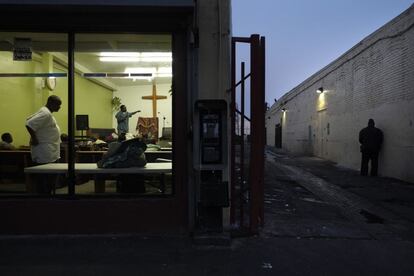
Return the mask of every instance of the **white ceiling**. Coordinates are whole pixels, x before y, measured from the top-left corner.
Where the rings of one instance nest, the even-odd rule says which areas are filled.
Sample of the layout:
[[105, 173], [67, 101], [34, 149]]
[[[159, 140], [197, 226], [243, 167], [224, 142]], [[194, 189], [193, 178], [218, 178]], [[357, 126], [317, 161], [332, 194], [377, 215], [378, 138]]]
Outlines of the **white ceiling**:
[[[75, 37], [75, 63], [78, 67], [77, 70], [83, 73], [123, 73], [127, 67], [171, 67], [171, 62], [101, 62], [99, 59], [99, 53], [104, 52], [171, 52], [171, 35], [133, 34], [77, 34]], [[0, 51], [13, 51], [14, 45], [14, 38], [30, 38], [32, 42], [32, 51], [41, 54], [49, 52], [57, 56], [60, 61], [64, 63], [67, 58], [67, 34], [41, 33], [20, 33], [4, 32], [0, 34]], [[149, 80], [135, 80], [123, 78], [106, 78], [105, 81], [111, 83], [116, 87], [140, 85], [141, 84], [148, 84]], [[157, 77], [152, 80], [158, 83], [171, 83], [171, 77]]]

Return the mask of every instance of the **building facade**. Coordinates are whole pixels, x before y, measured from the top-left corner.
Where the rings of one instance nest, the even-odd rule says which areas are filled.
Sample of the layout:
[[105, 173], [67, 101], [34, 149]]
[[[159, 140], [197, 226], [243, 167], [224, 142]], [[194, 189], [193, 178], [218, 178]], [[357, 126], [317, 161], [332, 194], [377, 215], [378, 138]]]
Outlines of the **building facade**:
[[267, 145], [281, 147], [294, 154], [301, 154], [315, 156], [338, 163], [338, 165], [359, 171], [361, 158], [358, 136], [360, 130], [367, 126], [368, 119], [374, 119], [378, 128], [383, 129], [384, 141], [379, 158], [379, 174], [407, 181], [414, 182], [414, 172], [411, 165], [414, 161], [414, 5], [406, 11], [364, 39], [337, 59], [287, 93], [271, 106], [266, 115]]
[[[0, 202], [2, 226], [0, 232], [7, 234], [88, 233], [131, 233], [140, 232], [163, 233], [191, 233], [201, 224], [215, 221], [216, 231], [229, 226], [228, 194], [217, 195], [221, 200], [212, 213], [200, 206], [214, 200], [203, 194], [203, 184], [229, 185], [230, 181], [228, 136], [230, 132], [229, 92], [231, 77], [231, 1], [200, 0], [118, 1], [33, 1], [0, 1], [0, 65], [1, 133], [12, 132], [16, 146], [23, 151], [7, 154], [11, 157], [2, 164]], [[119, 106], [114, 106], [114, 97], [120, 98], [130, 112], [140, 109], [143, 116], [152, 120], [143, 120], [142, 126], [149, 122], [157, 122], [157, 130], [150, 135], [157, 147], [168, 147], [170, 168], [152, 173], [150, 178], [133, 177], [113, 179], [113, 174], [102, 177], [95, 171], [84, 174], [74, 166], [80, 162], [82, 153], [74, 147], [87, 147], [77, 138], [83, 129], [75, 128], [75, 115], [89, 115], [89, 129], [99, 132], [116, 130], [115, 114]], [[67, 169], [59, 173], [67, 183], [49, 195], [36, 194], [24, 180], [10, 183], [3, 171], [16, 165], [11, 161], [19, 158], [29, 146], [29, 136], [25, 129], [25, 119], [44, 105], [49, 95], [58, 95], [62, 100], [61, 111], [53, 113], [62, 131], [69, 135]], [[124, 182], [144, 183], [144, 192], [118, 186]], [[140, 132], [139, 119], [131, 116], [129, 130]], [[158, 143], [167, 131], [169, 138], [163, 146]], [[137, 59], [134, 69], [128, 69], [124, 63], [133, 61]], [[153, 59], [146, 60], [147, 53]], [[225, 192], [228, 188], [218, 189]]]

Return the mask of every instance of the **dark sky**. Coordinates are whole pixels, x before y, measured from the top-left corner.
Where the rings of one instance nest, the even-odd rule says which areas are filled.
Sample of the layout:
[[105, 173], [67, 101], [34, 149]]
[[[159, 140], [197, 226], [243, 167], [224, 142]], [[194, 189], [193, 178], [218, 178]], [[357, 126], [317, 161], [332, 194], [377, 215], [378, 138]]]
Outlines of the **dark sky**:
[[[232, 6], [233, 36], [250, 36], [250, 34], [257, 33], [266, 37], [266, 101], [272, 104], [274, 98], [279, 98], [313, 74], [337, 58], [363, 39], [408, 8], [413, 4], [413, 0], [276, 0], [232, 0]], [[247, 48], [240, 47], [239, 52], [243, 53]]]

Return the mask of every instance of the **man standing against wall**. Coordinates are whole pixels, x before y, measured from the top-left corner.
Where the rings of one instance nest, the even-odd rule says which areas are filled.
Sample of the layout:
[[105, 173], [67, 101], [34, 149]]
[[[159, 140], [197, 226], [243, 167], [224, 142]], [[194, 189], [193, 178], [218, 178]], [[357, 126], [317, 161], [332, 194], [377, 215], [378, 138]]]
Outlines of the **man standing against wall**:
[[133, 115], [141, 111], [139, 110], [138, 110], [134, 112], [127, 112], [127, 109], [125, 105], [121, 105], [120, 108], [120, 110], [115, 116], [117, 120], [117, 129], [118, 135], [124, 134], [129, 132], [129, 118]]
[[370, 159], [371, 161], [371, 176], [377, 176], [378, 170], [378, 157], [381, 147], [383, 140], [383, 134], [381, 130], [375, 127], [375, 123], [373, 119], [369, 119], [368, 123], [368, 127], [362, 129], [359, 134], [359, 141], [361, 145], [360, 147], [362, 155], [361, 168], [361, 175], [365, 176], [368, 175], [368, 165]]
[[[26, 123], [26, 127], [30, 135], [31, 154], [33, 162], [37, 164], [42, 164], [53, 163], [60, 159], [60, 129], [55, 119], [51, 113], [56, 112], [61, 108], [61, 100], [56, 94], [48, 97], [46, 105], [40, 108], [40, 110], [27, 118]], [[42, 183], [36, 183], [36, 191], [39, 193], [51, 193], [54, 182], [48, 177], [46, 181], [42, 181]]]

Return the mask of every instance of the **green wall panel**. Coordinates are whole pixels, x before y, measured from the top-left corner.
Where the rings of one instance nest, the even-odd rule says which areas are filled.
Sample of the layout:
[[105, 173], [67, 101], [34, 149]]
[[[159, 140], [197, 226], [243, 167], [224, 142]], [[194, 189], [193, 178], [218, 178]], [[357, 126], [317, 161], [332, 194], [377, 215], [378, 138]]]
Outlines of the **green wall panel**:
[[[58, 78], [56, 88], [52, 93], [41, 85], [42, 79], [29, 77], [0, 77], [0, 133], [9, 132], [13, 135], [15, 146], [28, 145], [29, 141], [29, 136], [25, 128], [25, 121], [28, 116], [36, 111], [45, 104], [48, 95], [55, 94], [62, 98], [62, 105], [60, 111], [54, 114], [62, 133], [67, 133], [68, 117], [68, 96], [67, 98], [68, 85], [67, 78]], [[96, 128], [112, 128], [112, 107], [111, 103], [112, 95], [112, 91], [105, 88], [77, 74], [75, 76], [75, 114], [89, 114], [89, 126]], [[40, 61], [18, 62], [12, 60], [11, 56], [12, 52], [0, 52], [0, 73], [38, 73], [42, 72], [42, 65]], [[64, 72], [62, 68], [54, 67], [53, 72]]]

